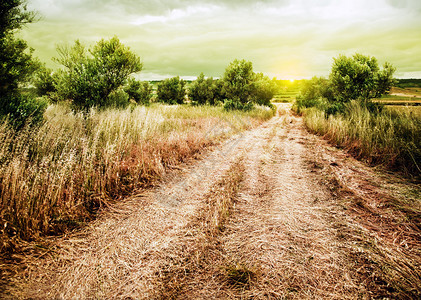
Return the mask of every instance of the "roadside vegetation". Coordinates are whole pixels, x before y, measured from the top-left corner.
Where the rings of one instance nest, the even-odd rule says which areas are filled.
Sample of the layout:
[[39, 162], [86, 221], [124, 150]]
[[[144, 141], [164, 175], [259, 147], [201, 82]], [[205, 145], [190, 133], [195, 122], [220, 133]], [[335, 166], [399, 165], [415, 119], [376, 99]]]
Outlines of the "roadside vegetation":
[[13, 0], [1, 3], [2, 19], [0, 36], [1, 64], [0, 81], [0, 250], [5, 253], [18, 249], [20, 240], [33, 241], [43, 236], [59, 234], [80, 226], [95, 217], [99, 210], [141, 188], [152, 185], [169, 170], [227, 137], [257, 125], [273, 116], [276, 108], [270, 103], [274, 89], [268, 77], [253, 72], [252, 63], [244, 60], [236, 60], [229, 65], [222, 79], [205, 78], [203, 73], [187, 88], [184, 80], [176, 76], [159, 82], [155, 92], [151, 83], [137, 80], [134, 75], [143, 69], [141, 58], [115, 36], [108, 40], [102, 39], [88, 48], [78, 40], [72, 45], [57, 46], [57, 56], [52, 59], [61, 66], [58, 70], [48, 69], [34, 57], [24, 41], [14, 38], [15, 33], [23, 26], [35, 20], [35, 14], [26, 10], [25, 1]]
[[329, 78], [322, 78], [316, 77], [304, 83], [301, 92], [294, 105], [294, 111], [303, 114], [307, 128], [313, 132], [324, 136], [335, 144], [348, 150], [358, 158], [362, 158], [373, 164], [379, 164], [417, 176], [421, 174], [421, 167], [419, 163], [421, 159], [421, 119], [418, 114], [408, 110], [385, 109], [381, 102], [375, 102], [371, 99], [378, 99], [387, 95], [396, 81], [393, 77], [394, 67], [386, 62], [381, 70], [375, 58], [358, 54], [351, 57], [341, 56], [335, 58]]
[[42, 235], [62, 233], [69, 229], [81, 226], [85, 222], [93, 218], [100, 208], [106, 207], [112, 202], [130, 194], [140, 188], [149, 186], [158, 180], [169, 170], [208, 147], [217, 143], [231, 135], [250, 128], [273, 116], [272, 111], [264, 108], [257, 108], [247, 112], [232, 113], [224, 111], [222, 107], [164, 106], [157, 103], [149, 107], [137, 106], [123, 110], [114, 108], [102, 110], [92, 109], [86, 114], [82, 112], [75, 113], [65, 104], [49, 105], [45, 113], [45, 122], [34, 130], [30, 125], [26, 126], [19, 130], [13, 129], [6, 121], [0, 125], [0, 162], [0, 200], [2, 229], [1, 234], [1, 251], [12, 250], [20, 239], [31, 240]]

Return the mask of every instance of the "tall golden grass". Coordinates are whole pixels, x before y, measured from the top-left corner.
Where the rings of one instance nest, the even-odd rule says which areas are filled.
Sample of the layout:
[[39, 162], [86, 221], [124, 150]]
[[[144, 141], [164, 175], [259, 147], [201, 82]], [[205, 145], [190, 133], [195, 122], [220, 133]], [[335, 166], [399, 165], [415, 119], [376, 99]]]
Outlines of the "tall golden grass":
[[389, 110], [385, 109], [379, 113], [372, 113], [355, 101], [348, 104], [345, 115], [331, 115], [327, 117], [324, 112], [315, 108], [307, 109], [304, 113], [304, 120], [307, 127], [313, 132], [324, 136], [334, 143], [349, 150], [357, 157], [366, 159], [369, 163], [382, 164], [388, 167], [403, 170], [411, 174], [421, 175], [421, 118], [417, 115], [408, 110]]
[[111, 109], [103, 111], [91, 110], [88, 115], [74, 113], [65, 105], [52, 105], [46, 110], [44, 124], [39, 127], [28, 126], [17, 132], [10, 128], [6, 121], [0, 124], [0, 251], [12, 250], [19, 239], [32, 240], [43, 235], [60, 233], [71, 228], [77, 227], [93, 217], [100, 208], [131, 193], [136, 189], [147, 186], [159, 179], [169, 169], [206, 148], [231, 135], [254, 126], [271, 117], [274, 112], [261, 108], [257, 108], [249, 112], [225, 112], [221, 107], [200, 107], [153, 105], [149, 107], [137, 107], [124, 110]]

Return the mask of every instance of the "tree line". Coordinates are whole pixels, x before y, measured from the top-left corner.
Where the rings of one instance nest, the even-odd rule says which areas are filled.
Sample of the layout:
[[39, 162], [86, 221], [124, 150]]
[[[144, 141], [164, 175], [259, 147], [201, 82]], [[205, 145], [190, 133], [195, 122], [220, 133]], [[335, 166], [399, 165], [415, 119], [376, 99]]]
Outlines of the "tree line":
[[[34, 123], [43, 119], [43, 113], [50, 102], [70, 101], [72, 108], [77, 111], [87, 111], [92, 107], [102, 108], [111, 107], [125, 107], [132, 103], [148, 105], [154, 92], [150, 83], [136, 80], [133, 75], [141, 71], [143, 66], [139, 56], [124, 45], [115, 37], [108, 40], [102, 39], [92, 46], [87, 47], [77, 40], [70, 46], [58, 46], [57, 57], [52, 59], [62, 67], [55, 71], [47, 68], [33, 56], [33, 49], [29, 48], [26, 42], [16, 37], [16, 33], [24, 25], [35, 21], [35, 14], [27, 10], [24, 0], [3, 0], [0, 5], [0, 118], [6, 118], [17, 127], [22, 126], [29, 118]], [[252, 62], [244, 60], [234, 60], [226, 68], [222, 77], [218, 79], [208, 78], [202, 73], [187, 87], [186, 81], [178, 77], [168, 78], [158, 83], [156, 94], [156, 101], [171, 104], [182, 104], [188, 102], [194, 105], [221, 105], [228, 110], [250, 110], [255, 104], [273, 107], [271, 101], [277, 89], [277, 83], [262, 73], [254, 73]], [[388, 92], [394, 83], [393, 75], [395, 68], [387, 62], [380, 70], [376, 58], [355, 53], [351, 58], [341, 55], [334, 60], [331, 72], [328, 78], [316, 77], [306, 82], [296, 103], [296, 107], [318, 106], [330, 114], [344, 111], [345, 104], [354, 98], [369, 107], [373, 107], [370, 100]], [[22, 87], [34, 86], [38, 97], [30, 93], [24, 93]]]
[[[55, 71], [48, 68], [32, 55], [34, 51], [21, 39], [16, 38], [15, 34], [26, 24], [35, 21], [35, 14], [27, 10], [24, 0], [3, 0], [0, 5], [1, 14], [0, 45], [0, 106], [0, 117], [6, 118], [17, 127], [21, 126], [30, 118], [34, 124], [42, 119], [42, 115], [49, 103], [61, 101], [70, 101], [72, 108], [78, 111], [86, 111], [93, 107], [101, 108], [110, 107], [125, 107], [132, 103], [146, 105], [150, 103], [153, 93], [152, 87], [149, 82], [136, 80], [133, 75], [141, 71], [143, 66], [139, 56], [124, 45], [115, 37], [108, 40], [102, 39], [91, 47], [86, 47], [77, 39], [72, 46], [57, 46], [57, 57], [52, 59], [62, 67]], [[234, 60], [226, 69], [222, 79], [206, 78], [202, 72], [186, 89], [186, 82], [178, 76], [166, 79], [158, 83], [156, 94], [156, 101], [171, 104], [182, 104], [188, 102], [194, 105], [222, 105], [227, 109], [250, 109], [256, 104], [272, 106], [270, 102], [275, 92], [276, 83], [261, 73], [255, 74], [251, 62], [243, 60]], [[23, 87], [34, 86], [37, 98], [30, 93], [23, 92]]]

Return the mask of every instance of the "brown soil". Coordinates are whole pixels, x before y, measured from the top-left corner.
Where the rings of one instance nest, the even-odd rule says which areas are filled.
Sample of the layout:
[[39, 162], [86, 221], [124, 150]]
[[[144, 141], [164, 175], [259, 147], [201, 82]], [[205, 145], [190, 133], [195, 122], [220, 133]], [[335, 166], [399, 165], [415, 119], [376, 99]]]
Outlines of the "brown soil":
[[[130, 198], [106, 212], [86, 229], [52, 241], [50, 249], [37, 258], [33, 256], [25, 262], [27, 269], [14, 277], [4, 291], [4, 298], [59, 299], [166, 299], [170, 298], [189, 299], [290, 299], [417, 298], [421, 296], [420, 187], [389, 174], [383, 175], [328, 144], [320, 138], [307, 133], [300, 118], [291, 114], [288, 104], [279, 104], [280, 114], [256, 129], [237, 135], [205, 156], [168, 175], [161, 186]], [[227, 197], [226, 206], [215, 206]]]

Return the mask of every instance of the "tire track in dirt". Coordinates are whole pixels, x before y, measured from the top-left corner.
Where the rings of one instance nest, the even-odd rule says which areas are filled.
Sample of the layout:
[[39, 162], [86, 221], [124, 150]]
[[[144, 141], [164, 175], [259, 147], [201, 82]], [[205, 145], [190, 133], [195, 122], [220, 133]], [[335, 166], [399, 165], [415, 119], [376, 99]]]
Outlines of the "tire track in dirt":
[[[201, 275], [191, 276], [191, 282], [185, 283], [184, 293], [179, 294], [178, 298], [200, 299], [289, 298], [335, 298], [339, 299], [354, 298], [359, 286], [352, 277], [352, 266], [347, 259], [346, 247], [342, 245], [337, 238], [338, 233], [332, 221], [332, 215], [339, 214], [338, 208], [332, 204], [332, 196], [329, 190], [320, 184], [319, 178], [312, 173], [308, 161], [316, 152], [311, 149], [314, 137], [304, 131], [300, 119], [290, 116], [283, 116], [272, 121], [270, 134], [261, 138], [248, 150], [244, 160], [246, 166], [244, 187], [241, 191], [230, 221], [216, 242], [218, 249], [213, 249], [213, 259], [210, 263], [217, 266]], [[249, 276], [245, 280], [241, 276]]]
[[18, 297], [38, 299], [56, 299], [127, 298], [145, 299], [156, 297], [156, 282], [162, 266], [169, 258], [171, 247], [180, 244], [180, 237], [184, 236], [186, 227], [205, 205], [206, 196], [213, 185], [219, 181], [235, 161], [254, 143], [268, 132], [272, 120], [256, 129], [236, 135], [202, 159], [169, 176], [160, 187], [136, 196], [113, 208], [112, 212], [106, 213], [87, 228], [78, 233], [73, 234], [58, 241], [55, 249], [38, 261], [28, 263], [28, 268], [22, 278], [16, 280], [16, 286], [10, 288], [9, 293]]
[[[389, 246], [381, 237], [367, 238], [374, 223], [369, 223], [351, 202], [360, 197], [360, 202], [372, 199], [374, 184], [368, 190], [363, 183], [381, 180], [370, 171], [340, 151], [330, 151], [329, 146], [317, 137], [306, 132], [301, 119], [284, 110], [283, 114], [275, 117], [259, 127], [234, 137], [203, 158], [172, 174], [159, 187], [127, 200], [80, 232], [61, 239], [54, 250], [35, 263], [28, 264], [28, 270], [11, 291], [14, 297], [40, 299], [175, 299], [316, 299], [320, 298], [343, 299], [386, 297], [395, 292], [381, 274], [374, 247], [367, 249], [367, 243]], [[408, 262], [407, 272], [416, 274], [410, 279], [417, 284], [417, 274], [409, 260], [419, 257], [416, 236], [408, 254], [399, 258], [401, 263]], [[230, 199], [229, 207], [221, 212], [217, 206], [225, 196]], [[214, 219], [224, 214], [223, 225]], [[403, 247], [391, 254], [405, 253]]]

